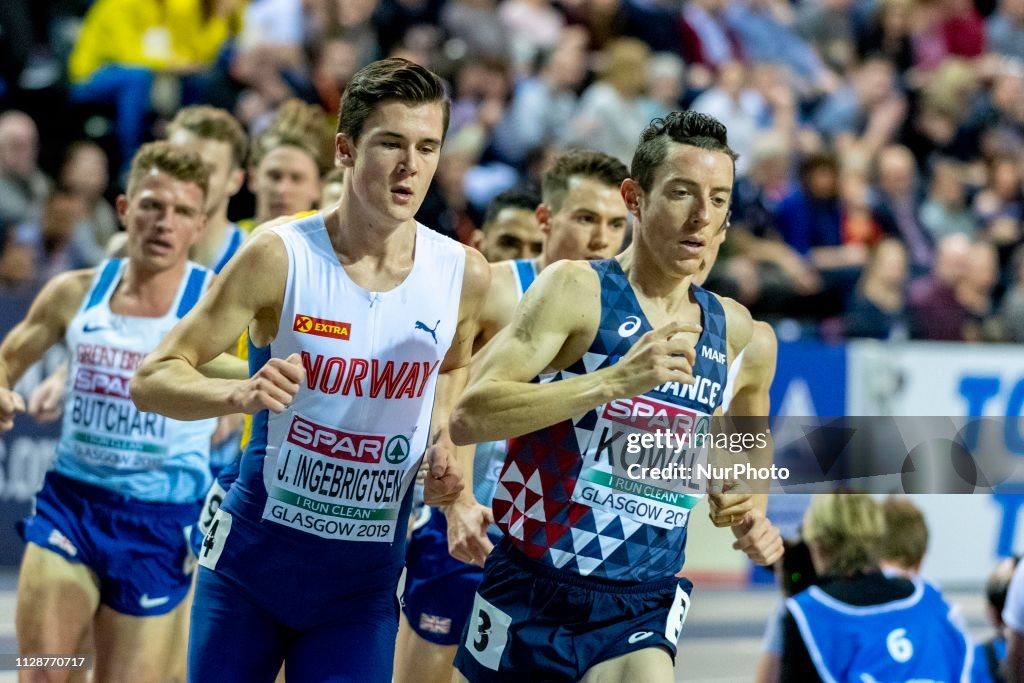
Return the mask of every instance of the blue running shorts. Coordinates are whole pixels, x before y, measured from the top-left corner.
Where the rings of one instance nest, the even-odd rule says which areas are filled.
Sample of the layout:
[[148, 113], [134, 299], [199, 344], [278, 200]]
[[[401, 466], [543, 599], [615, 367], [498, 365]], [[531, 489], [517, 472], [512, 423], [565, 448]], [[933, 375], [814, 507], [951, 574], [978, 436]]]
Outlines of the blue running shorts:
[[504, 538], [489, 556], [484, 568], [484, 579], [476, 593], [470, 617], [455, 659], [455, 666], [470, 682], [579, 681], [595, 664], [642, 649], [659, 646], [675, 658], [678, 638], [689, 606], [692, 582], [674, 577], [654, 582], [626, 583], [588, 578], [531, 561]]
[[120, 613], [140, 617], [156, 616], [170, 612], [183, 600], [191, 586], [192, 557], [188, 541], [191, 528], [196, 522], [200, 502], [183, 504], [138, 501], [105, 489], [71, 479], [51, 471], [36, 498], [34, 515], [19, 523], [19, 532], [24, 540], [56, 553], [71, 562], [80, 563], [92, 569], [100, 579], [101, 602]]
[[444, 514], [436, 508], [428, 508], [429, 515], [427, 522], [413, 531], [407, 548], [405, 590], [403, 597], [403, 611], [412, 629], [423, 639], [439, 645], [454, 645], [459, 642], [471, 609], [475, 593], [483, 576], [483, 568], [458, 561], [449, 554], [447, 536], [447, 524]]
[[[328, 622], [304, 623], [303, 615], [296, 614], [288, 621], [287, 615], [273, 614], [266, 605], [254, 600], [248, 591], [220, 573], [200, 566], [191, 618], [188, 663], [188, 681], [195, 683], [272, 683], [286, 657], [285, 678], [292, 683], [390, 683], [392, 679], [394, 650], [398, 627], [398, 601], [393, 589], [379, 589], [350, 596]], [[318, 589], [314, 584], [307, 589], [314, 597]]]

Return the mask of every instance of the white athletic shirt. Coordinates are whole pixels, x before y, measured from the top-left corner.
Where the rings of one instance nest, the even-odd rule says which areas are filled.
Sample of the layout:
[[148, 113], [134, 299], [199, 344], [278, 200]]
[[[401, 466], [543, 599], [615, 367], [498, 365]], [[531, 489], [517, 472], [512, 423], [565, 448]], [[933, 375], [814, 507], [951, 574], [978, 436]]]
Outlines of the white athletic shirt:
[[212, 271], [189, 261], [172, 306], [162, 317], [140, 317], [114, 314], [108, 306], [128, 263], [125, 259], [113, 259], [100, 264], [83, 303], [68, 326], [65, 339], [70, 352], [69, 389], [65, 399], [62, 433], [57, 448], [56, 472], [142, 501], [184, 503], [201, 500], [212, 482], [209, 467], [210, 440], [217, 420], [177, 421], [159, 414], [140, 412], [129, 398], [129, 383], [140, 363], [192, 307], [209, 284]]
[[[289, 408], [280, 414], [259, 413], [254, 419], [253, 438], [242, 464], [240, 479], [244, 490], [253, 492], [269, 530], [280, 526], [332, 540], [393, 543], [399, 525], [399, 511], [428, 442], [436, 379], [456, 331], [466, 254], [463, 246], [417, 223], [414, 264], [402, 284], [387, 292], [370, 292], [355, 284], [339, 263], [321, 214], [317, 214], [273, 229], [287, 247], [289, 270], [278, 333], [267, 348], [250, 347], [250, 366], [254, 372], [271, 357], [284, 358], [299, 352], [307, 377]], [[259, 455], [265, 451], [261, 475], [249, 454]]]

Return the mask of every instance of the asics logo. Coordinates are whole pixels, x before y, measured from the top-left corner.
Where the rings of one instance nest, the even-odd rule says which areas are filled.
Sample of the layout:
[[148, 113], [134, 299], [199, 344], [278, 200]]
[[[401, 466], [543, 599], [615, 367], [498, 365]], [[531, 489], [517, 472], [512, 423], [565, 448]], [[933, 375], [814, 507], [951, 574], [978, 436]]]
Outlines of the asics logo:
[[618, 334], [624, 338], [632, 336], [640, 328], [641, 324], [640, 318], [637, 316], [630, 316], [618, 327]]
[[428, 327], [426, 324], [421, 321], [416, 321], [414, 330], [421, 330], [429, 333], [434, 340], [435, 344], [437, 343], [436, 332], [437, 327], [439, 326], [440, 320], [438, 320], [435, 324], [433, 328]]
[[631, 634], [627, 640], [628, 644], [634, 644], [650, 637], [655, 634], [651, 631], [639, 631]]

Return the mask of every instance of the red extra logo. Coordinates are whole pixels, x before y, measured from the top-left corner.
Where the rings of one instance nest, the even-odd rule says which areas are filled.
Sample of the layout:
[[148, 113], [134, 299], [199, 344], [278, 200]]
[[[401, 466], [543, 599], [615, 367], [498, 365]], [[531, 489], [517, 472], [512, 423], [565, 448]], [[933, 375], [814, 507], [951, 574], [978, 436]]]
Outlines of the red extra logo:
[[348, 341], [350, 338], [351, 327], [350, 323], [329, 320], [317, 318], [300, 314], [296, 314], [294, 320], [293, 331], [313, 335]]
[[352, 461], [368, 463], [379, 463], [385, 444], [385, 438], [380, 435], [374, 435], [351, 433], [318, 424], [296, 415], [290, 425], [287, 441], [308, 450], [329, 457]]

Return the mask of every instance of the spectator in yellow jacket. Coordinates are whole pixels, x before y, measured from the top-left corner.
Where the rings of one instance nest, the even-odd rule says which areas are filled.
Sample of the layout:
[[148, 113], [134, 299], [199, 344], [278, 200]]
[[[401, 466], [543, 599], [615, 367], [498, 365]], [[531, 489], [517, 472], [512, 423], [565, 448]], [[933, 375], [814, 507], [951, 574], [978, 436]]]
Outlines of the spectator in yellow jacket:
[[212, 65], [225, 41], [236, 31], [245, 0], [96, 0], [87, 13], [79, 36], [69, 59], [72, 101], [113, 105], [116, 111], [116, 126], [122, 165], [127, 164], [145, 136], [144, 126], [150, 107], [150, 92], [155, 74], [170, 74], [182, 77], [183, 105], [202, 98], [200, 75]]

